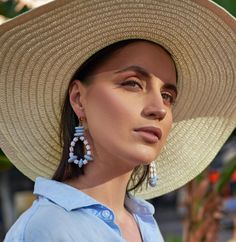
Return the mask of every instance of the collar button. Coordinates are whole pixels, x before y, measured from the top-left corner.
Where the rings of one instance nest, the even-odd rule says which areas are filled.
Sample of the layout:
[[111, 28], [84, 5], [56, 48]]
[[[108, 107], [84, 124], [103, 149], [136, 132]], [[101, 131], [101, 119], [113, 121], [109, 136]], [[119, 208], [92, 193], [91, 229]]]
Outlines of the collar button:
[[108, 219], [110, 216], [111, 218], [111, 212], [108, 210], [103, 210], [101, 214], [103, 218]]

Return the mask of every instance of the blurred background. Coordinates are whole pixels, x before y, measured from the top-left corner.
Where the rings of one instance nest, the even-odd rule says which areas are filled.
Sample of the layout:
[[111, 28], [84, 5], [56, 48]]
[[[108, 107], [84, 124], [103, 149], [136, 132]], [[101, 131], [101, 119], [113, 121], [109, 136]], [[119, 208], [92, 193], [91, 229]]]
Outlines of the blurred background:
[[[166, 242], [236, 242], [236, 129], [232, 134], [209, 167], [196, 178], [178, 190], [155, 199], [151, 200], [156, 209], [155, 216]], [[26, 210], [32, 203], [35, 198], [32, 194], [34, 183], [18, 171], [10, 162], [0, 148], [0, 241], [2, 241], [6, 232], [20, 214]], [[51, 0], [0, 0], [0, 24], [7, 20], [50, 1]], [[236, 16], [236, 0], [215, 0], [215, 2], [223, 7], [233, 15]]]

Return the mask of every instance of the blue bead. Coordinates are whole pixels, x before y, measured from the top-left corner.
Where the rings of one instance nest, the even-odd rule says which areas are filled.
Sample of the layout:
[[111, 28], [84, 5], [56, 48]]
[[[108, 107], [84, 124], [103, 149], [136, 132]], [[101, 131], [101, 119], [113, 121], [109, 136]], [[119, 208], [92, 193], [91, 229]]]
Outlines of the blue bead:
[[75, 130], [79, 130], [84, 131], [84, 127], [82, 126], [78, 126], [80, 127], [75, 127]]
[[89, 155], [84, 155], [84, 158], [87, 160], [92, 160], [92, 157]]
[[77, 156], [73, 156], [69, 158], [68, 161], [70, 163], [77, 159]]
[[158, 178], [156, 177], [158, 176], [153, 176], [153, 177], [149, 179], [149, 184], [151, 187], [155, 187], [157, 183]]
[[156, 181], [149, 181], [149, 183], [151, 187], [155, 187], [157, 183]]
[[74, 136], [77, 137], [84, 135], [81, 133], [74, 133]]
[[75, 130], [75, 134], [76, 133], [84, 134], [84, 131], [79, 130]]
[[80, 168], [83, 166], [83, 159], [80, 159], [78, 164]]

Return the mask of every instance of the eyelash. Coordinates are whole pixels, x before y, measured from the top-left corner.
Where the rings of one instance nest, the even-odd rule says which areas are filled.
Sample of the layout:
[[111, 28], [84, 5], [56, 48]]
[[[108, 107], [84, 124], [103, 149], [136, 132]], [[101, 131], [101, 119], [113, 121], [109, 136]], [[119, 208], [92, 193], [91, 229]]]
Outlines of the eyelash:
[[[143, 89], [143, 86], [138, 82], [134, 80], [128, 80], [124, 82], [120, 85], [125, 86], [129, 86], [135, 88], [135, 85], [139, 86], [138, 87], [138, 88]], [[163, 100], [165, 95], [166, 96], [169, 98], [168, 104], [169, 102], [169, 106], [170, 104], [171, 106], [175, 104], [175, 102], [174, 98], [172, 94], [168, 92], [163, 92], [162, 94]]]
[[124, 82], [120, 85], [124, 86], [128, 86], [135, 87], [135, 85], [138, 85], [138, 88], [143, 89], [143, 86], [138, 82], [134, 80], [128, 80]]
[[166, 96], [169, 98], [168, 104], [169, 103], [170, 105], [174, 105], [175, 103], [175, 101], [173, 95], [171, 95], [171, 94], [167, 92], [163, 92], [162, 94], [163, 100], [165, 95]]

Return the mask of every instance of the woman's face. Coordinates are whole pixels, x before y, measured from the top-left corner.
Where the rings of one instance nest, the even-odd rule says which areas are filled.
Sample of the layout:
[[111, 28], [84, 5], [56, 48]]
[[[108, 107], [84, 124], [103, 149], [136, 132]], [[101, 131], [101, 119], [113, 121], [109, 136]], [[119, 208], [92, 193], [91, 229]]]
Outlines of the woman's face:
[[[126, 46], [116, 52], [95, 71], [92, 75], [92, 84], [85, 86], [76, 80], [79, 92], [79, 102], [73, 104], [73, 86], [70, 94], [72, 106], [78, 116], [84, 117], [88, 127], [88, 131], [89, 141], [92, 147], [94, 158], [115, 160], [128, 164], [132, 167], [142, 164], [149, 164], [152, 160], [156, 159], [165, 143], [172, 124], [172, 101], [176, 99], [176, 72], [174, 64], [170, 56], [160, 46], [144, 41], [137, 41]], [[76, 108], [77, 103], [82, 108]]]

